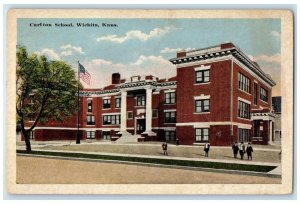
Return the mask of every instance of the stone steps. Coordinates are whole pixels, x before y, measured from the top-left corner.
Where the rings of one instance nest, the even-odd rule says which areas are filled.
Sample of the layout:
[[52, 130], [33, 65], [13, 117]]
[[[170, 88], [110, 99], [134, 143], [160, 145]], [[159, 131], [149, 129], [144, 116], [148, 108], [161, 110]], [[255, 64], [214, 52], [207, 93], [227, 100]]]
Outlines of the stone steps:
[[138, 138], [142, 137], [139, 135], [131, 135], [131, 134], [127, 132], [128, 133], [122, 133], [122, 136], [114, 142], [117, 143], [136, 143], [138, 142]]

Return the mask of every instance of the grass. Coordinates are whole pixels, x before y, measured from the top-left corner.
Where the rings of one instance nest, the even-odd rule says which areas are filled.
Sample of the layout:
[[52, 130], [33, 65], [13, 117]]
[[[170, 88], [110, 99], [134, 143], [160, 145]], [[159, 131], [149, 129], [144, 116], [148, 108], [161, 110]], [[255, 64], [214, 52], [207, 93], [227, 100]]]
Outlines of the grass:
[[138, 157], [116, 156], [110, 155], [106, 155], [86, 154], [82, 153], [60, 152], [38, 151], [34, 151], [28, 152], [25, 150], [17, 150], [17, 153], [37, 155], [41, 155], [61, 157], [78, 158], [96, 159], [109, 160], [125, 161], [134, 162], [145, 163], [156, 164], [169, 165], [184, 166], [193, 167], [212, 168], [216, 169], [237, 170], [241, 171], [264, 172], [268, 172], [277, 167], [275, 166], [270, 166], [258, 165], [246, 164], [226, 163], [206, 161], [195, 161], [171, 159], [150, 158], [144, 157], [145, 158]]

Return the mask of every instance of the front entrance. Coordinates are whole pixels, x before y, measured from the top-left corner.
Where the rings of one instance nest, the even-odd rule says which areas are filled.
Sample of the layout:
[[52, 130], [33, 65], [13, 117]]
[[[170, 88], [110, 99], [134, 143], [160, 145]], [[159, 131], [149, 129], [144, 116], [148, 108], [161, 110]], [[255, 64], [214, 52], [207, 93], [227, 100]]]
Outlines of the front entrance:
[[140, 134], [144, 132], [146, 129], [146, 124], [145, 119], [137, 119], [137, 121], [136, 134]]

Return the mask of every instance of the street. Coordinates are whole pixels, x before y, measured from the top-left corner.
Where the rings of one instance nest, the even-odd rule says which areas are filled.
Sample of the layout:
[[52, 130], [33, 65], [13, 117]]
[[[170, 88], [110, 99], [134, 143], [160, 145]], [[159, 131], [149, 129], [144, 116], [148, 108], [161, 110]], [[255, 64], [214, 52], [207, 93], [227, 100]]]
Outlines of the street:
[[17, 156], [17, 183], [20, 184], [277, 184], [281, 182], [281, 179], [277, 178], [232, 174], [210, 172], [180, 169], [166, 168], [125, 164], [98, 162], [54, 159], [22, 156]]

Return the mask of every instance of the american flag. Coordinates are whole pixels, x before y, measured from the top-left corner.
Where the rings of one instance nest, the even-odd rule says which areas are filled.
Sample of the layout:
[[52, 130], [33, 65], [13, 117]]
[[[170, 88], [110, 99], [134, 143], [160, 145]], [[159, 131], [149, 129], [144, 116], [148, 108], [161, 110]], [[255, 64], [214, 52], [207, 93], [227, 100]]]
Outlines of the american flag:
[[90, 82], [91, 76], [88, 72], [84, 67], [85, 66], [81, 65], [78, 61], [79, 67], [80, 77], [83, 81], [89, 85], [90, 85]]

